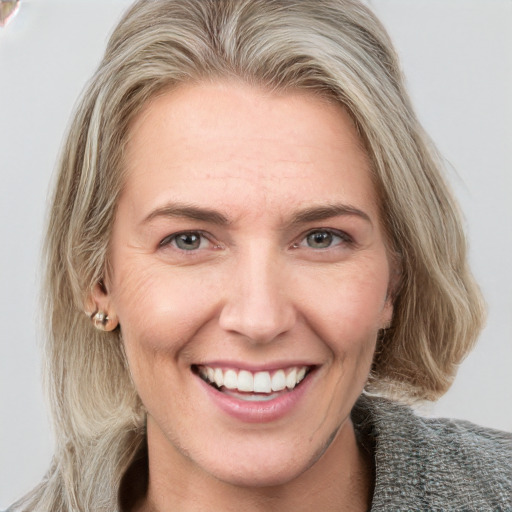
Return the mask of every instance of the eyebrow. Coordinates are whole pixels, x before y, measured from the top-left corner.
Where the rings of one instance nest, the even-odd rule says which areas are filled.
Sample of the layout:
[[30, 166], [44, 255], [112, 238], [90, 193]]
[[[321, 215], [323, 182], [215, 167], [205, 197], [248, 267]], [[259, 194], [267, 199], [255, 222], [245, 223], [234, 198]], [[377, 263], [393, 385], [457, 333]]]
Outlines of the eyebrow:
[[154, 219], [159, 217], [172, 218], [183, 218], [193, 220], [202, 221], [218, 225], [225, 225], [229, 224], [229, 220], [224, 215], [217, 211], [207, 208], [199, 207], [194, 205], [178, 203], [172, 203], [156, 209], [151, 212], [148, 216], [143, 219], [142, 224], [147, 223]]
[[315, 206], [306, 208], [294, 214], [290, 222], [290, 226], [325, 220], [333, 217], [344, 216], [356, 216], [372, 224], [370, 216], [363, 211], [353, 206], [344, 204], [329, 204], [327, 205]]
[[[190, 204], [176, 203], [172, 203], [156, 209], [143, 219], [142, 224], [147, 223], [154, 219], [160, 217], [169, 218], [182, 218], [206, 222], [218, 225], [225, 226], [231, 223], [227, 217], [218, 211], [208, 208], [201, 207]], [[356, 216], [372, 224], [371, 218], [363, 211], [353, 206], [344, 204], [329, 204], [309, 207], [295, 213], [287, 224], [291, 227], [312, 222], [320, 221], [339, 216]]]

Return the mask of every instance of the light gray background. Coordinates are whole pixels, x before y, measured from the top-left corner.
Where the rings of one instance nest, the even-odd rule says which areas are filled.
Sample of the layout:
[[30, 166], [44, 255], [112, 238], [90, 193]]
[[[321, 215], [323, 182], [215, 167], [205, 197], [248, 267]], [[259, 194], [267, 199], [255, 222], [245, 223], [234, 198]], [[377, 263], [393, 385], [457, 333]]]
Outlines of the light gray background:
[[[423, 413], [464, 418], [488, 426], [511, 430], [512, 348], [512, 6], [511, 0], [374, 0], [369, 2], [389, 29], [398, 49], [419, 116], [447, 159], [449, 176], [465, 213], [471, 245], [471, 261], [489, 306], [488, 324], [474, 353], [462, 364], [457, 381], [443, 400]], [[77, 96], [100, 58], [107, 36], [129, 0], [23, 0], [19, 14], [9, 26], [0, 30], [0, 241], [0, 453], [0, 509], [38, 482], [50, 461], [52, 442], [41, 394], [37, 294], [39, 256], [47, 190], [67, 122]]]

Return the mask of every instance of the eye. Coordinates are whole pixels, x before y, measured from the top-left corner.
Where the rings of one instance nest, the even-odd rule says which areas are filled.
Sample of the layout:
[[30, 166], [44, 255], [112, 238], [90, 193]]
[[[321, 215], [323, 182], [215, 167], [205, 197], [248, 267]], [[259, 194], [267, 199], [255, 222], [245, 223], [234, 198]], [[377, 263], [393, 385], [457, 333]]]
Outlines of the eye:
[[171, 245], [180, 250], [185, 251], [194, 251], [200, 249], [207, 248], [210, 244], [209, 240], [200, 232], [191, 231], [189, 232], [182, 232], [171, 235], [165, 238], [160, 242], [159, 246], [163, 247], [167, 245]]
[[306, 234], [304, 238], [298, 243], [293, 245], [296, 247], [306, 247], [314, 249], [326, 249], [343, 244], [352, 243], [352, 238], [347, 234], [343, 232], [325, 229], [317, 229]]
[[334, 237], [332, 233], [327, 231], [317, 231], [307, 235], [306, 240], [307, 245], [312, 248], [319, 249], [323, 249], [328, 247], [332, 245]]

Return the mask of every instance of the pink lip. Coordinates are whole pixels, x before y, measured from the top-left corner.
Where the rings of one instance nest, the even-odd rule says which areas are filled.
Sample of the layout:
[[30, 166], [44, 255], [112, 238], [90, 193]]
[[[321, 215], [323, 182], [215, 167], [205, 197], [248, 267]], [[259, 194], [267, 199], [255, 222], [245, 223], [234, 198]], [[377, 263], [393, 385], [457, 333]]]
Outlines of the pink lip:
[[291, 412], [299, 403], [312, 383], [314, 371], [312, 371], [294, 390], [286, 392], [279, 396], [271, 400], [262, 402], [253, 402], [241, 400], [223, 393], [207, 383], [197, 376], [197, 379], [210, 400], [224, 412], [236, 419], [243, 422], [250, 423], [266, 423], [278, 420]]

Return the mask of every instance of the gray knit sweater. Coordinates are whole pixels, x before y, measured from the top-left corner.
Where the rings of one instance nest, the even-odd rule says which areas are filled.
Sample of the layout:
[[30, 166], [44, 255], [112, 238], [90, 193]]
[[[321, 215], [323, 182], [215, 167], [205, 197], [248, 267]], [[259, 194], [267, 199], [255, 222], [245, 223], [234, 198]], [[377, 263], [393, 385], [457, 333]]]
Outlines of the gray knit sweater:
[[489, 512], [512, 511], [512, 434], [484, 428], [465, 421], [442, 419], [427, 419], [419, 417], [408, 407], [383, 399], [363, 395], [356, 404], [352, 417], [361, 442], [375, 456], [376, 480], [371, 512], [427, 511], [431, 512], [468, 511]]
[[416, 416], [410, 408], [385, 399], [362, 395], [353, 409], [352, 418], [360, 441], [375, 459], [376, 479], [371, 512], [512, 512], [512, 434], [480, 427], [465, 421], [438, 419], [427, 419]]

